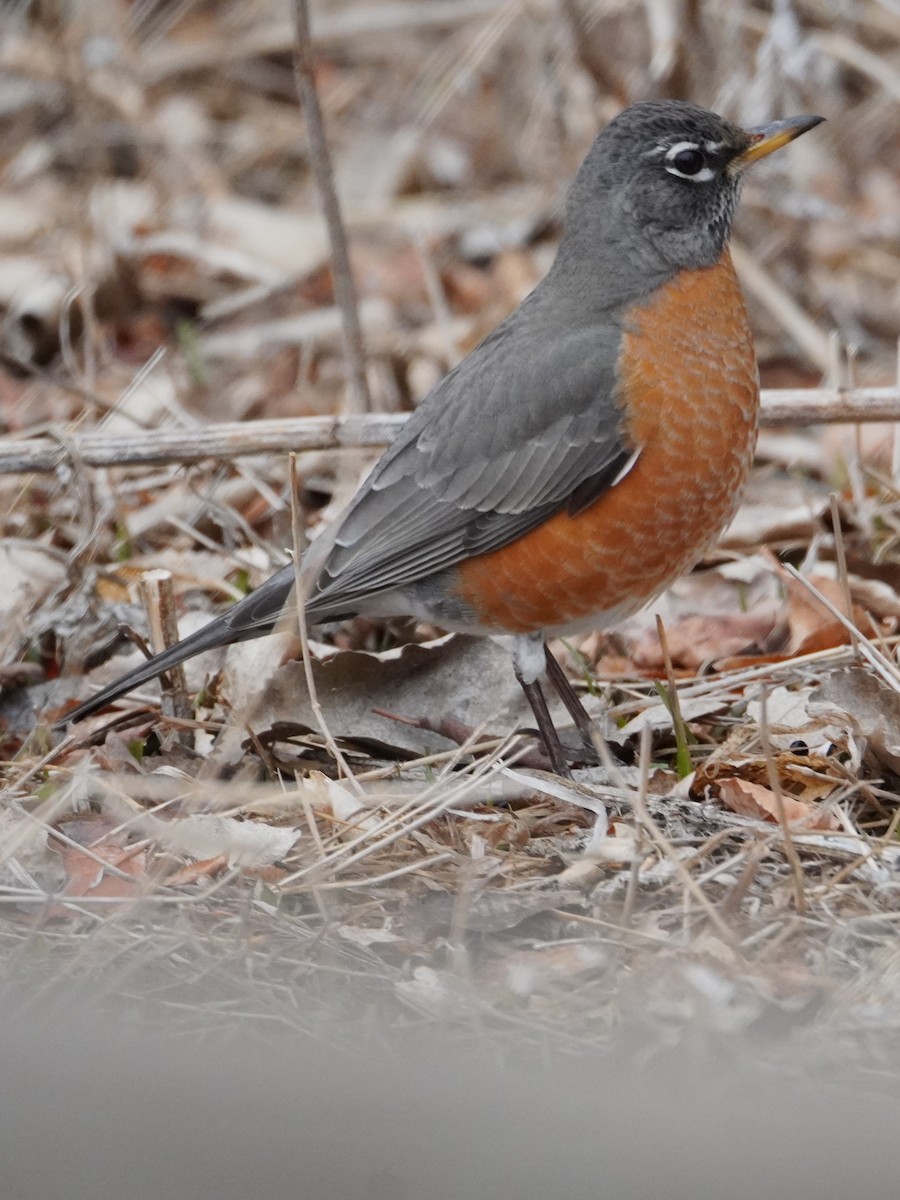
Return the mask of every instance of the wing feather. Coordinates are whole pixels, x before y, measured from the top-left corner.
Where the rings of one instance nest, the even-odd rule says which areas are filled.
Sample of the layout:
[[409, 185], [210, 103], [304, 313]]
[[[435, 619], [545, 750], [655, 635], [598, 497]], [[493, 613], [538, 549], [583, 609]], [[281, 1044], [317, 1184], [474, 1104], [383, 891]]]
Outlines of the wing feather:
[[613, 319], [575, 319], [548, 332], [536, 291], [511, 320], [502, 325], [429, 394], [372, 473], [343, 518], [309, 601], [311, 614], [350, 608], [369, 595], [406, 586], [451, 567], [470, 555], [489, 552], [520, 537], [574, 501], [578, 510], [602, 495], [632, 456], [616, 395], [615, 367], [621, 330]]

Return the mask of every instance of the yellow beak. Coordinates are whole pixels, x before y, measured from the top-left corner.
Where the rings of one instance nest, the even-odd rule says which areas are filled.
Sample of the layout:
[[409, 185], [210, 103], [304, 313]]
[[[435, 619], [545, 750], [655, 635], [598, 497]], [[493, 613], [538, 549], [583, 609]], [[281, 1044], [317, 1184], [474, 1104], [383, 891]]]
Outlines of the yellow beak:
[[733, 160], [731, 165], [739, 170], [781, 148], [824, 121], [824, 117], [812, 115], [804, 115], [773, 122], [747, 131], [750, 142], [747, 148]]

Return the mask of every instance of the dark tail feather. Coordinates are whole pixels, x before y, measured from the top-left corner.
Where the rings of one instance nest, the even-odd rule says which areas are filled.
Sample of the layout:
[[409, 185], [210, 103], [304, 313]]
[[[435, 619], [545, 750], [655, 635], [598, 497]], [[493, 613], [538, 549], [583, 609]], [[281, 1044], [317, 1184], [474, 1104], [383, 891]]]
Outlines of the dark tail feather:
[[260, 588], [207, 625], [168, 649], [152, 657], [139, 667], [121, 677], [69, 712], [55, 724], [57, 728], [79, 721], [94, 713], [121, 696], [203, 651], [264, 635], [272, 631], [286, 603], [294, 584], [294, 569], [291, 564], [270, 577]]

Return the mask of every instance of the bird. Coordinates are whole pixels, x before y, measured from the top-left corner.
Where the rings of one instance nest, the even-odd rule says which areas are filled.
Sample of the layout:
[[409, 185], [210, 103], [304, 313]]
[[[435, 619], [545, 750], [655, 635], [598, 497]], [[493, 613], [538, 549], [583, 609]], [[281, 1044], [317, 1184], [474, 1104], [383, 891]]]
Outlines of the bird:
[[[306, 621], [310, 626], [356, 616], [417, 618], [450, 631], [507, 637], [516, 676], [524, 690], [555, 773], [569, 775], [569, 759], [549, 714], [542, 678], [555, 688], [586, 741], [592, 721], [547, 644], [550, 637], [609, 626], [640, 610], [697, 561], [730, 522], [752, 462], [758, 421], [759, 381], [749, 319], [727, 245], [746, 168], [818, 125], [824, 118], [806, 114], [745, 129], [689, 101], [651, 100], [627, 106], [597, 134], [567, 194], [561, 242], [548, 273], [518, 307], [430, 391], [374, 466], [340, 517], [310, 544], [299, 567]], [[290, 563], [209, 624], [130, 671], [65, 714], [59, 723], [76, 722], [200, 652], [269, 633], [293, 603], [296, 569]]]

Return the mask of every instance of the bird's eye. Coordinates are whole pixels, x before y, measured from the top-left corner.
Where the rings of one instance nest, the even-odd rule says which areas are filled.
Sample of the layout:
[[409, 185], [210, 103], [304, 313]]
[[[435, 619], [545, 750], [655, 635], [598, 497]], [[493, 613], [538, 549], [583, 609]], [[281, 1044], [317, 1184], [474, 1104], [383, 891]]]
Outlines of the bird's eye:
[[665, 167], [668, 172], [681, 178], [689, 179], [693, 182], [705, 182], [711, 180], [714, 176], [714, 172], [708, 164], [706, 154], [693, 142], [680, 142], [670, 147], [665, 154]]
[[698, 174], [706, 164], [704, 154], [699, 149], [682, 149], [675, 154], [671, 160], [671, 164], [683, 175], [692, 176]]

